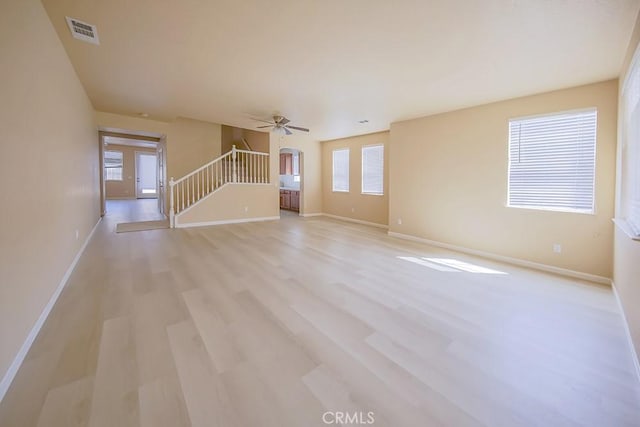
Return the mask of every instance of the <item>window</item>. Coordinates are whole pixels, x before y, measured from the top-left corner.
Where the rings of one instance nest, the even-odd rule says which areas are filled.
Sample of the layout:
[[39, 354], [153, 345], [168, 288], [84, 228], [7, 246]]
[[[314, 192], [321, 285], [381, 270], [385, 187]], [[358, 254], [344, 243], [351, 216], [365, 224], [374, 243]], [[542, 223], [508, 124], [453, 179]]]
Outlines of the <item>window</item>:
[[509, 162], [508, 185], [508, 206], [516, 207], [586, 213], [594, 213], [594, 189], [597, 113], [595, 109], [574, 112], [567, 112], [528, 118], [512, 119], [509, 123]]
[[382, 145], [376, 145], [374, 146], [366, 146], [362, 147], [362, 193], [364, 194], [383, 195], [384, 146]]
[[123, 181], [123, 153], [119, 151], [104, 151], [104, 160], [105, 180], [110, 181]]
[[620, 178], [620, 206], [615, 215], [621, 217], [631, 229], [631, 234], [636, 238], [640, 237], [640, 62], [640, 51], [636, 51], [633, 60], [623, 87], [622, 96], [622, 119], [621, 152], [620, 165], [621, 169]]
[[349, 192], [349, 149], [333, 150], [333, 162], [332, 185], [332, 190], [335, 192]]
[[292, 158], [292, 173], [295, 177], [300, 175], [300, 157], [299, 153], [295, 152], [297, 153], [293, 153]]

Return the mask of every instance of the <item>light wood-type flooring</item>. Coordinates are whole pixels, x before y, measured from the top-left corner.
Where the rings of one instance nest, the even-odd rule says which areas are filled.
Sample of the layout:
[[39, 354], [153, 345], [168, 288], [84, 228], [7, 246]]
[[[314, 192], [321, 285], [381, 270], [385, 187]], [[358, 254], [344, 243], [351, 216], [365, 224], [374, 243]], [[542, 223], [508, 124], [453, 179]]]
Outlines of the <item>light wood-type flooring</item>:
[[0, 426], [118, 426], [172, 427], [189, 426], [323, 426], [335, 419], [332, 410], [356, 415], [363, 422], [372, 411], [375, 426], [601, 426], [640, 426], [640, 387], [625, 334], [622, 317], [610, 288], [471, 257], [389, 237], [384, 230], [322, 218], [284, 217], [279, 221], [196, 228], [115, 234], [113, 216], [102, 221], [0, 406]]
[[159, 212], [157, 198], [152, 199], [117, 200], [106, 200], [107, 219], [112, 223], [135, 222], [161, 220], [166, 218]]

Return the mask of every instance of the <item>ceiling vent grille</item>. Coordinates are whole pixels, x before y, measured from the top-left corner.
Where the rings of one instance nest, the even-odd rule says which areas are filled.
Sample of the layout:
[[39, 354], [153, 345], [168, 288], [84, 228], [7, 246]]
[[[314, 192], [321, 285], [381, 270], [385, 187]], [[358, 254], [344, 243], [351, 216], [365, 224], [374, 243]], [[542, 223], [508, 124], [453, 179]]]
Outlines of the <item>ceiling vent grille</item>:
[[65, 17], [70, 30], [73, 37], [80, 40], [99, 45], [99, 41], [96, 26], [92, 25], [76, 19], [68, 17]]

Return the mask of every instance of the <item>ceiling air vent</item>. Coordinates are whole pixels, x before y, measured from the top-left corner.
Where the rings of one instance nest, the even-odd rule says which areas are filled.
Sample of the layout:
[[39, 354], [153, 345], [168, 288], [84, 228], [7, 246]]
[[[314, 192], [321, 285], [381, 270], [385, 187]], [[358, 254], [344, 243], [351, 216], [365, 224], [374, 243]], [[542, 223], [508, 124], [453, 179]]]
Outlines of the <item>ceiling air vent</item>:
[[99, 41], [97, 32], [97, 28], [94, 26], [73, 18], [66, 17], [67, 22], [70, 30], [74, 38], [98, 45]]

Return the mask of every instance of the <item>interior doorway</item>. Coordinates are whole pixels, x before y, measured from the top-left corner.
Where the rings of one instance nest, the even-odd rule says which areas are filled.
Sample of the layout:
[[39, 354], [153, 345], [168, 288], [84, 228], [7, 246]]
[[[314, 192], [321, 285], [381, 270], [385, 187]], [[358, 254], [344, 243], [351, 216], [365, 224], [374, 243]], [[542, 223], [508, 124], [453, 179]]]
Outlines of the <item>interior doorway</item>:
[[281, 148], [279, 154], [279, 183], [280, 189], [279, 198], [281, 217], [286, 216], [290, 216], [293, 214], [303, 215], [304, 207], [304, 189], [303, 152], [294, 148]]
[[157, 146], [157, 162], [158, 166], [157, 175], [157, 182], [158, 196], [157, 203], [159, 212], [166, 217], [168, 217], [166, 207], [168, 203], [165, 189], [166, 177], [166, 139], [163, 135], [160, 139]]
[[134, 222], [143, 221], [154, 221], [165, 217], [165, 207], [166, 147], [163, 135], [152, 136], [146, 133], [116, 129], [100, 129], [99, 135], [100, 143], [100, 162], [102, 166], [101, 183], [101, 213], [121, 223], [127, 219]]

